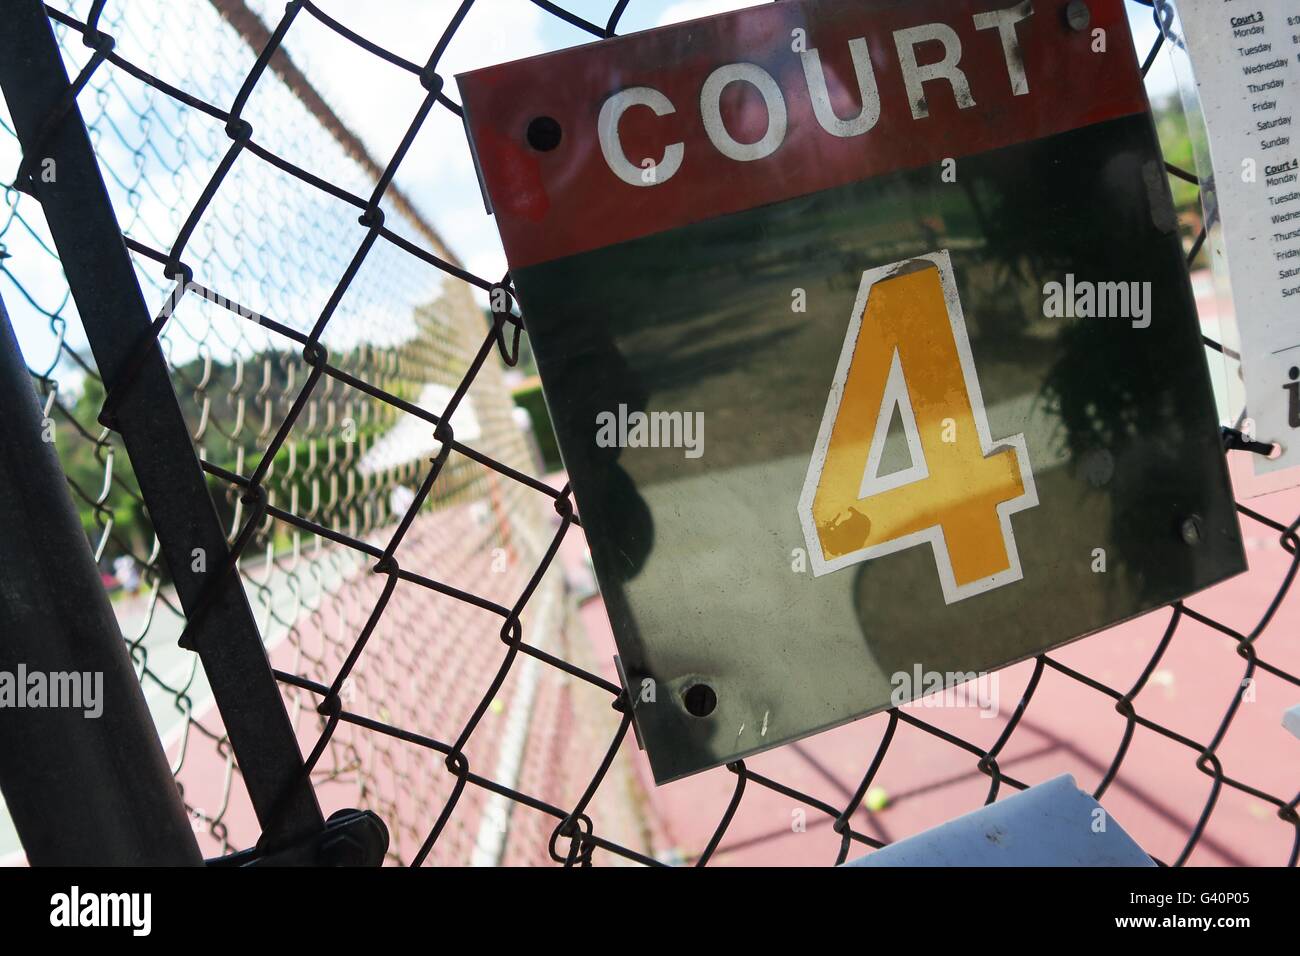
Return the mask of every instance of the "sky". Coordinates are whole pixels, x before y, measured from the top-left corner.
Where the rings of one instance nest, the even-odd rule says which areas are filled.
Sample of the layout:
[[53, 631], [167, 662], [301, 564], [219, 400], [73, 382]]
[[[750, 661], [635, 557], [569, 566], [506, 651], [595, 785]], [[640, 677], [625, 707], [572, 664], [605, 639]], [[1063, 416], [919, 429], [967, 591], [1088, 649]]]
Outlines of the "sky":
[[[461, 125], [448, 111], [439, 108], [419, 136], [396, 181], [430, 219], [473, 273], [496, 279], [507, 267], [494, 224], [484, 210]], [[527, 0], [478, 0], [447, 52], [443, 74], [450, 76], [471, 69], [593, 41], [590, 35], [559, 20]], [[369, 55], [346, 43], [330, 44], [328, 62], [312, 62], [307, 71], [333, 105], [380, 157], [388, 155], [418, 103], [418, 87], [406, 96], [397, 96], [386, 83], [394, 77], [376, 71]], [[427, 59], [431, 37], [438, 36], [460, 0], [372, 0], [364, 4], [349, 0], [316, 0], [323, 10], [362, 34], [418, 63]], [[753, 6], [756, 0], [632, 0], [618, 27], [621, 34]], [[1129, 1], [1128, 8], [1136, 46], [1144, 56], [1157, 35], [1149, 8]], [[604, 24], [612, 5], [611, 0], [563, 0], [566, 9], [593, 22]], [[1162, 56], [1149, 80], [1149, 91], [1158, 96], [1176, 89], [1167, 58]], [[253, 0], [267, 18], [277, 16], [283, 5], [274, 0]]]
[[[302, 213], [321, 197], [256, 160], [241, 158], [229, 188], [223, 187], [186, 253], [204, 263], [203, 281], [244, 304], [300, 328], [309, 325], [353, 251], [344, 238], [359, 230], [350, 207]], [[102, 67], [81, 99], [124, 231], [165, 250], [229, 141], [218, 123], [155, 95], [142, 113], [142, 85], [111, 67]], [[109, 0], [105, 23], [112, 23], [118, 52], [179, 86], [228, 106], [255, 55], [227, 29], [221, 41], [203, 42], [218, 20], [203, 0]], [[289, 32], [285, 47], [307, 77], [381, 164], [393, 153], [424, 96], [415, 78], [340, 37], [303, 13]], [[440, 105], [425, 122], [395, 180], [473, 273], [495, 281], [507, 269], [494, 222], [484, 208], [462, 124]], [[477, 0], [439, 64], [449, 96], [459, 96], [452, 78], [460, 72], [589, 42], [595, 38], [526, 0]], [[444, 277], [431, 268], [412, 268], [406, 255], [389, 248], [367, 259], [365, 278], [345, 299], [344, 314], [330, 323], [326, 345], [351, 346], [360, 335], [382, 345], [412, 334], [411, 307], [434, 299]], [[22, 299], [25, 292], [53, 312], [67, 293], [55, 261], [35, 247], [44, 237], [38, 209], [29, 199], [19, 200], [24, 222], [5, 224], [15, 197], [8, 193], [0, 210], [0, 238], [12, 258], [0, 261], [20, 279], [22, 287], [0, 275], [0, 287], [30, 366], [43, 370], [57, 353], [57, 336], [43, 316]], [[338, 148], [283, 87], [263, 82], [245, 109], [258, 143], [328, 178], [352, 175], [343, 185], [362, 196], [374, 185], [339, 159]], [[424, 63], [460, 3], [453, 0], [315, 0], [321, 9], [351, 29], [414, 62]], [[248, 355], [266, 346], [257, 328], [187, 297], [167, 335], [174, 361], [184, 361], [213, 344]], [[626, 33], [755, 5], [753, 0], [632, 0], [618, 27]], [[1149, 8], [1128, 1], [1136, 47], [1144, 54], [1157, 36]], [[614, 0], [561, 0], [566, 10], [603, 24]], [[169, 289], [153, 265], [139, 271], [150, 309], [157, 309]], [[1161, 56], [1147, 86], [1155, 97], [1176, 89], [1168, 58]], [[246, 0], [272, 28], [283, 14], [283, 0]], [[0, 172], [18, 167], [16, 142], [0, 129]], [[65, 45], [74, 71], [89, 53], [78, 41]], [[58, 5], [83, 18], [91, 0], [62, 0]], [[85, 343], [77, 323], [71, 322], [67, 341], [79, 350]], [[259, 196], [256, 210], [223, 204]], [[0, 103], [0, 122], [9, 123]]]

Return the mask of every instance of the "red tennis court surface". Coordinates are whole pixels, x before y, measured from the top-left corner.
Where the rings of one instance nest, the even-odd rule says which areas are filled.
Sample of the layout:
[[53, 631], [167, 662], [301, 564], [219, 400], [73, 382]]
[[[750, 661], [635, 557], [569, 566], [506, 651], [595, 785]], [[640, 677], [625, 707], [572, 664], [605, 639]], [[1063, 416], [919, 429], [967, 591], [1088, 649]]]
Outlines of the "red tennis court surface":
[[[1003, 772], [1031, 785], [1068, 772], [1086, 790], [1098, 786], [1123, 740], [1127, 722], [1115, 709], [1113, 699], [1049, 668], [998, 762]], [[901, 722], [876, 779], [888, 801], [881, 811], [858, 810], [853, 828], [890, 842], [979, 807], [987, 798], [991, 779], [977, 768], [978, 757]], [[1211, 796], [1213, 777], [1196, 769], [1198, 752], [1139, 726], [1116, 778], [1101, 800], [1104, 807], [1149, 853], [1166, 862], [1176, 860]], [[1135, 703], [1137, 713], [1201, 744], [1210, 742], [1247, 670], [1231, 637], [1186, 617]], [[751, 784], [710, 865], [824, 865], [835, 860], [840, 841], [830, 817], [781, 794]], [[1300, 689], [1257, 668], [1252, 698], [1249, 692], [1217, 752], [1225, 775], [1289, 801], [1300, 782], [1300, 742], [1280, 726], [1283, 712], [1300, 701]], [[746, 760], [747, 768], [841, 809], [850, 801], [878, 747], [888, 719], [880, 714]], [[1297, 832], [1268, 802], [1222, 786], [1203, 835], [1188, 860], [1189, 865], [1281, 865], [1287, 862]], [[734, 793], [736, 777], [724, 768], [654, 789], [644, 759], [635, 760], [648, 791], [662, 854], [689, 861], [704, 848]], [[1253, 630], [1292, 563], [1274, 531], [1250, 519], [1242, 519], [1250, 572], [1187, 600], [1187, 607], [1245, 634]], [[1159, 643], [1172, 612], [1164, 608], [1051, 653], [1057, 661], [1124, 693], [1135, 683]], [[1033, 672], [1032, 661], [999, 671], [1000, 713], [990, 719], [974, 707], [927, 707], [924, 700], [906, 708], [924, 720], [985, 748], [993, 746]], [[1290, 673], [1300, 673], [1300, 595], [1289, 594], [1256, 646], [1260, 658]], [[608, 661], [614, 652], [611, 632], [599, 598], [585, 603], [581, 616], [599, 657]], [[1253, 499], [1248, 506], [1286, 525], [1300, 512], [1300, 490]], [[575, 535], [565, 559], [580, 563], [582, 545]], [[1230, 455], [1234, 472], [1246, 464], [1243, 452]], [[855, 842], [850, 859], [871, 851]], [[806, 815], [806, 831], [796, 831], [801, 809]], [[998, 796], [1015, 792], [1004, 785]]]
[[[1190, 865], [1281, 865], [1289, 859], [1297, 832], [1268, 801], [1216, 782], [1196, 766], [1200, 748], [1213, 739], [1248, 669], [1233, 637], [1185, 616], [1135, 701], [1136, 713], [1196, 743], [1193, 748], [1139, 726], [1101, 805], [1150, 853], [1166, 863], [1177, 860], [1211, 800], [1205, 831], [1186, 860]], [[344, 702], [346, 709], [448, 742], [454, 740], [503, 660], [499, 616], [403, 583], [364, 653]], [[520, 655], [465, 749], [475, 772], [566, 811], [577, 803], [619, 726], [607, 692]], [[518, 517], [538, 496], [508, 497], [491, 480], [479, 499], [420, 517], [403, 546], [403, 564], [510, 607], [522, 589], [559, 518]], [[389, 863], [410, 863], [455, 789], [441, 753], [343, 724], [313, 775], [325, 813], [344, 807], [372, 807], [387, 821], [393, 836]], [[727, 810], [738, 778], [723, 767], [657, 789], [630, 733], [587, 812], [600, 836], [669, 862], [695, 862]], [[1108, 774], [1128, 727], [1111, 697], [1049, 668], [998, 761], [1001, 772], [1031, 785], [1068, 772], [1090, 791]], [[901, 721], [854, 827], [883, 841], [897, 840], [979, 807], [988, 799], [991, 778], [978, 769], [978, 756]], [[318, 567], [333, 567], [324, 599], [273, 597], [287, 639], [269, 636], [273, 666], [328, 684], [381, 592], [384, 579], [357, 561], [328, 564], [316, 556]], [[590, 576], [582, 530], [574, 526], [524, 617], [524, 640], [615, 682], [614, 641], [599, 596], [574, 606]], [[1225, 776], [1285, 801], [1300, 789], [1300, 742], [1281, 727], [1282, 713], [1300, 701], [1300, 689], [1260, 667], [1216, 753]], [[825, 865], [835, 861], [841, 842], [823, 811], [750, 782], [711, 865]], [[221, 731], [210, 703], [195, 700], [195, 723], [168, 744], [207, 856], [250, 845], [259, 831], [225, 749], [203, 736]], [[428, 859], [431, 864], [552, 864], [547, 848], [557, 817], [468, 786]], [[747, 768], [839, 810], [850, 801], [879, 746], [889, 718], [879, 714], [746, 760]], [[1249, 572], [1187, 600], [1187, 607], [1244, 635], [1253, 631], [1286, 577], [1292, 561], [1273, 529], [1242, 517]], [[1136, 683], [1161, 641], [1173, 611], [1164, 608], [1051, 653], [1052, 659], [1124, 694]], [[916, 717], [987, 750], [998, 740], [1035, 669], [1028, 661], [997, 673], [997, 710], [909, 704]], [[1300, 674], [1300, 595], [1290, 593], [1255, 646], [1259, 659], [1292, 675]], [[286, 697], [307, 753], [321, 728], [313, 695], [288, 689]], [[1244, 501], [1247, 506], [1285, 526], [1300, 514], [1300, 489]], [[1218, 321], [1201, 273], [1198, 302], [1211, 335]], [[1250, 466], [1245, 452], [1228, 457], [1235, 479]], [[620, 862], [614, 854], [596, 851], [597, 864]], [[854, 842], [850, 858], [871, 851]]]
[[[447, 742], [454, 738], [502, 660], [498, 617], [422, 589], [402, 586], [363, 655], [346, 708]], [[619, 723], [606, 692], [521, 656], [465, 749], [474, 771], [566, 810], [577, 803]], [[377, 810], [393, 831], [392, 863], [410, 863], [455, 787], [441, 753], [343, 724], [314, 775], [324, 810], [363, 806]], [[723, 767], [657, 789], [630, 733], [588, 812], [602, 836], [669, 862], [692, 862], [708, 843], [734, 792], [736, 777]], [[1032, 785], [1065, 772], [1091, 791], [1107, 773], [1127, 728], [1111, 698], [1049, 668], [998, 762], [1002, 772]], [[978, 807], [989, 796], [990, 778], [977, 769], [978, 756], [901, 722], [876, 778], [875, 807], [858, 809], [853, 827], [884, 841], [897, 840]], [[1146, 850], [1166, 863], [1177, 859], [1211, 796], [1214, 780], [1196, 768], [1197, 751], [1140, 726], [1102, 805]], [[1233, 638], [1185, 616], [1135, 703], [1137, 713], [1202, 745], [1212, 739], [1247, 669]], [[835, 860], [840, 842], [824, 812], [750, 782], [711, 865], [825, 865]], [[1217, 751], [1225, 776], [1286, 800], [1294, 795], [1300, 773], [1300, 743], [1280, 726], [1283, 711], [1300, 701], [1300, 690], [1261, 668]], [[555, 817], [467, 786], [428, 861], [437, 864], [546, 864]], [[615, 681], [613, 639], [601, 600], [591, 597], [572, 614], [569, 582], [586, 577], [585, 540], [575, 526], [524, 619], [526, 640]], [[849, 802], [879, 745], [888, 718], [876, 715], [746, 760], [749, 769], [839, 809]], [[450, 567], [488, 598], [510, 604], [531, 570], [513, 557], [503, 573], [491, 570], [490, 536], [503, 526], [461, 506], [417, 521], [405, 546], [412, 567]], [[206, 855], [251, 844], [258, 831], [236, 772], [195, 726], [168, 747], [173, 761], [187, 745], [181, 778]], [[359, 567], [331, 599], [299, 613], [291, 634], [270, 651], [274, 666], [328, 683], [382, 587], [383, 578]], [[1226, 786], [1220, 789], [1202, 836], [1187, 861], [1193, 865], [1278, 865], [1287, 862], [1296, 832], [1269, 803]], [[1244, 634], [1252, 631], [1288, 572], [1290, 560], [1273, 530], [1243, 518], [1250, 572], [1186, 601], [1190, 608]], [[1135, 683], [1158, 646], [1172, 612], [1165, 608], [1052, 653], [1054, 659], [1122, 693]], [[908, 706], [918, 717], [985, 749], [995, 743], [1034, 669], [1030, 661], [998, 672], [998, 713], [983, 717], [977, 707]], [[1259, 658], [1290, 673], [1300, 673], [1300, 596], [1290, 594], [1257, 644]], [[312, 695], [285, 692], [307, 753], [320, 730]], [[1285, 524], [1300, 512], [1300, 490], [1250, 500], [1250, 507]], [[215, 714], [195, 712], [201, 726], [220, 727]], [[620, 862], [613, 854], [597, 851], [597, 864]], [[506, 540], [507, 553], [536, 547]], [[1234, 471], [1246, 464], [1243, 452], [1231, 454]], [[855, 842], [851, 858], [870, 851]]]

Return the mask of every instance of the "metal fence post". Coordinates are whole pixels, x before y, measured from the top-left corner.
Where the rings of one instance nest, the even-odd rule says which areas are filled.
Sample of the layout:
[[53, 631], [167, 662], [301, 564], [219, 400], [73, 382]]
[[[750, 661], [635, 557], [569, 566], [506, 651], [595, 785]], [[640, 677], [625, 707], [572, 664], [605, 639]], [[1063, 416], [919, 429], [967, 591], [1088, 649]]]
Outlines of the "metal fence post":
[[4, 306], [0, 301], [0, 445], [0, 680], [0, 746], [0, 787], [32, 865], [198, 865], [203, 861], [72, 501], [52, 442], [46, 442], [39, 405]]
[[164, 356], [155, 341], [142, 356], [140, 348], [150, 340], [150, 318], [49, 20], [40, 0], [0, 0], [0, 82], [26, 162], [37, 172], [25, 185], [41, 204], [107, 391], [121, 397], [114, 404], [114, 424], [124, 443], [190, 626], [187, 636], [199, 654], [262, 830], [262, 848], [282, 846], [322, 834], [324, 821], [243, 586], [234, 573], [220, 576], [229, 548], [169, 376]]

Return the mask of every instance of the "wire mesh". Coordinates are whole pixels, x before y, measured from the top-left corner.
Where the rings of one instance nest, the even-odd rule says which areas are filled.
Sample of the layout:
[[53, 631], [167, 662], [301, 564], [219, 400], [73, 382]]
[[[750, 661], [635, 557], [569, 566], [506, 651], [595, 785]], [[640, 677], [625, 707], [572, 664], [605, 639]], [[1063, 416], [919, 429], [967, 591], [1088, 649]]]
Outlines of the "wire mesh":
[[[1290, 565], [1248, 625], [1229, 626], [1180, 602], [1166, 610], [1163, 632], [1128, 683], [1101, 680], [1051, 654], [1035, 659], [1016, 707], [979, 743], [908, 706], [853, 725], [856, 740], [873, 740], [854, 788], [828, 800], [737, 761], [712, 776], [731, 774], [730, 795], [703, 845], [675, 854], [634, 756], [626, 697], [581, 631], [557, 557], [580, 523], [566, 485], [534, 476], [540, 467], [516, 421], [501, 367], [517, 361], [523, 332], [506, 277], [496, 281], [469, 273], [393, 181], [429, 116], [460, 108], [444, 89], [444, 57], [469, 19], [495, 16], [489, 2], [449, 4], [444, 30], [419, 63], [368, 40], [309, 0], [294, 0], [265, 23], [243, 0], [121, 3], [96, 1], [49, 7], [143, 290], [160, 311], [156, 329], [322, 804], [374, 809], [390, 826], [390, 863], [711, 862], [756, 788], [821, 816], [835, 835], [826, 863], [888, 843], [868, 799], [891, 754], [923, 737], [943, 745], [943, 766], [987, 778], [984, 803], [1031, 784], [1000, 763], [1044, 685], [1065, 680], [1119, 714], [1124, 730], [1093, 791], [1100, 800], [1122, 779], [1136, 739], [1152, 734], [1179, 747], [1207, 784], [1199, 811], [1166, 864], [1185, 864], [1195, 851], [1225, 790], [1252, 796], [1278, 817], [1278, 861], [1294, 865], [1300, 852], [1298, 804], [1228, 771], [1220, 753], [1258, 674], [1300, 687], [1300, 680], [1257, 650], [1300, 566], [1298, 527], [1239, 505], [1244, 520], [1276, 533]], [[0, 160], [18, 171], [0, 226], [0, 263], [23, 344], [98, 561], [132, 592], [116, 599], [125, 637], [205, 850], [217, 854], [253, 845], [258, 834], [198, 660], [174, 647], [185, 625], [128, 461], [98, 415], [113, 403], [89, 358], [62, 272], [34, 201], [20, 192], [28, 167], [7, 124], [0, 139]], [[409, 124], [391, 132], [392, 152], [378, 161], [324, 100], [288, 48], [306, 30], [362, 50], [412, 97]], [[1213, 631], [1238, 658], [1241, 678], [1222, 702], [1217, 725], [1196, 736], [1146, 715], [1138, 705], [1174, 642], [1195, 624]], [[554, 3], [532, 0], [545, 14], [595, 38], [614, 36], [630, 0], [612, 3], [605, 22], [591, 22]], [[495, 295], [496, 311], [479, 308], [473, 290]]]

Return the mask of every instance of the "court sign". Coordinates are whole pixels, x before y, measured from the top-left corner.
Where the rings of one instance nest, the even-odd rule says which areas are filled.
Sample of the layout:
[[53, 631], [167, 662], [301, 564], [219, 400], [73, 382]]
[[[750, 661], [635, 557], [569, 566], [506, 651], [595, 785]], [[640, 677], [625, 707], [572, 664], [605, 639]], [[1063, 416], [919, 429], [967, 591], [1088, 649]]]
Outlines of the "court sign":
[[662, 783], [903, 702], [1009, 711], [992, 671], [1218, 583], [1245, 567], [1192, 293], [1157, 142], [1121, 0], [934, 0], [789, 0], [493, 67], [458, 77], [479, 174], [501, 235], [619, 650], [620, 669], [656, 779]]

